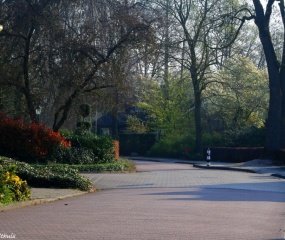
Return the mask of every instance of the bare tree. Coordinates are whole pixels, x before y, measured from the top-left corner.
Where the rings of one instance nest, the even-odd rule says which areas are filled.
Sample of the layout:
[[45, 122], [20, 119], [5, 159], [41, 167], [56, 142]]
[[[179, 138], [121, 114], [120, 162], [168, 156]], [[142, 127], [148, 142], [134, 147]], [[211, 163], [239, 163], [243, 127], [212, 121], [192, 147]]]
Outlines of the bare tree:
[[[18, 74], [11, 72], [2, 79], [4, 84], [8, 83], [18, 87], [25, 96], [26, 103], [31, 120], [37, 121], [35, 110], [37, 104], [43, 100], [49, 102], [50, 110], [55, 109], [53, 124], [54, 131], [58, 131], [66, 120], [76, 99], [83, 95], [99, 89], [111, 87], [113, 83], [107, 82], [102, 82], [98, 76], [101, 67], [109, 62], [111, 58], [121, 50], [135, 48], [144, 37], [151, 27], [152, 22], [143, 12], [139, 4], [109, 0], [96, 2], [88, 0], [76, 1], [54, 1], [48, 0], [39, 2], [27, 1], [12, 1], [14, 9], [4, 2], [1, 9], [6, 13], [4, 23], [5, 29], [0, 35], [8, 48], [8, 39], [17, 42], [17, 47], [7, 52], [7, 57], [13, 65], [22, 66], [17, 69]], [[36, 98], [43, 96], [41, 100]]]
[[[214, 34], [220, 30], [217, 26], [217, 19], [219, 16], [219, 4], [221, 4], [221, 0], [209, 1], [211, 0], [199, 1], [179, 1], [173, 0], [170, 6], [170, 12], [176, 19], [180, 26], [179, 30], [181, 30], [183, 34], [182, 38], [180, 42], [184, 43], [182, 49], [182, 55], [175, 57], [179, 62], [183, 63], [183, 67], [188, 70], [192, 80], [195, 103], [194, 114], [195, 112], [195, 123], [196, 145], [196, 152], [202, 152], [202, 118], [201, 113], [203, 98], [203, 92], [209, 83], [213, 82], [210, 77], [213, 69], [211, 66], [217, 64], [217, 49], [210, 47], [213, 44]], [[222, 50], [226, 48], [226, 46], [219, 49]]]

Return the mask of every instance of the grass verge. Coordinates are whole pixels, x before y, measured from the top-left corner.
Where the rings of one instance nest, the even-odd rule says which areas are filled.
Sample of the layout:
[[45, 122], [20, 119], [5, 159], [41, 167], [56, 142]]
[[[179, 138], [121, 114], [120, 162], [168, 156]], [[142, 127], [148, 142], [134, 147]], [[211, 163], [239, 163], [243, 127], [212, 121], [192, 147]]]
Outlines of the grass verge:
[[88, 164], [80, 165], [69, 165], [73, 168], [76, 169], [80, 172], [93, 172], [97, 173], [104, 172], [136, 172], [136, 168], [135, 163], [129, 160], [121, 159], [120, 160], [110, 163], [101, 164], [97, 164], [87, 165]]

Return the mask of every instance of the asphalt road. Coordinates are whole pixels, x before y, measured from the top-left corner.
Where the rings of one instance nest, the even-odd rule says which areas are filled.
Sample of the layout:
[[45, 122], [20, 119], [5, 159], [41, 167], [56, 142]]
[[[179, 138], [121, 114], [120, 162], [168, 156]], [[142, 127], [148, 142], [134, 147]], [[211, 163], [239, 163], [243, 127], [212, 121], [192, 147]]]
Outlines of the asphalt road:
[[272, 177], [268, 175], [238, 172], [201, 169], [196, 169], [184, 164], [143, 162], [137, 162], [139, 172], [131, 174], [86, 174], [94, 181], [96, 188], [103, 189], [97, 192], [50, 203], [13, 210], [0, 213], [0, 239], [4, 236], [11, 236], [17, 239], [47, 239], [51, 240], [62, 239], [120, 239], [147, 239], [154, 240], [158, 239], [223, 240], [279, 240], [284, 239], [285, 223], [285, 180]]

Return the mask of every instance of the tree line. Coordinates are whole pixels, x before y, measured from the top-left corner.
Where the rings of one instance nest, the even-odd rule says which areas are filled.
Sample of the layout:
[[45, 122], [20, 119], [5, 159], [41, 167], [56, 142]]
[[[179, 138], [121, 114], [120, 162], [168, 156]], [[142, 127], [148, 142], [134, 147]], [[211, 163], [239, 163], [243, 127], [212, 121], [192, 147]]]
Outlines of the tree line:
[[148, 113], [150, 129], [171, 133], [175, 131], [192, 131], [195, 135], [195, 152], [201, 152], [203, 147], [203, 132], [222, 131], [243, 126], [265, 126], [266, 134], [264, 146], [269, 155], [285, 145], [285, 117], [284, 28], [285, 24], [284, 1], [269, 0], [264, 4], [259, 0], [246, 1], [230, 0], [158, 0], [125, 1], [105, 0], [45, 0], [41, 1], [25, 0], [2, 0], [0, 7], [0, 24], [4, 26], [0, 34], [1, 109], [15, 117], [23, 117], [28, 121], [38, 121], [36, 110], [39, 105], [44, 107], [44, 120], [56, 131], [74, 121], [78, 112], [78, 106], [85, 102], [90, 103], [95, 110], [112, 112], [113, 119], [127, 105], [133, 105], [138, 102], [141, 109]]

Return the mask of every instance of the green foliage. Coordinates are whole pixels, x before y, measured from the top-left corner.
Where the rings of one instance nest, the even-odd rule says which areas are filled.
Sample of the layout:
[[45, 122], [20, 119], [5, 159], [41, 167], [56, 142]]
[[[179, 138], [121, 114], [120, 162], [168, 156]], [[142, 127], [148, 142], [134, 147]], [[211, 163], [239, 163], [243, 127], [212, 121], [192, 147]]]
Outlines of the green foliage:
[[93, 152], [91, 149], [83, 148], [72, 147], [70, 148], [60, 148], [52, 154], [51, 158], [50, 160], [57, 163], [72, 164], [93, 164], [94, 162], [95, 157]]
[[238, 56], [227, 61], [227, 65], [223, 69], [218, 77], [219, 81], [212, 84], [207, 88], [206, 95], [211, 101], [205, 102], [204, 107], [209, 120], [214, 119], [219, 119], [221, 123], [223, 123], [225, 129], [238, 128], [254, 126], [261, 127], [263, 126], [267, 115], [269, 98], [269, 94], [268, 77], [266, 71], [258, 69], [249, 59]]
[[127, 126], [126, 133], [131, 133], [144, 134], [149, 132], [149, 128], [146, 124], [145, 122], [144, 122], [140, 119], [134, 115], [128, 115], [127, 118], [126, 122]]
[[156, 82], [152, 82], [148, 89], [143, 93], [138, 106], [143, 111], [149, 116], [148, 126], [154, 130], [162, 130], [167, 133], [174, 132], [183, 132], [187, 131], [193, 127], [193, 115], [191, 111], [191, 104], [193, 104], [192, 87], [191, 83], [190, 78], [186, 76], [183, 80], [174, 78], [169, 80], [169, 86], [162, 86]]
[[108, 136], [98, 136], [90, 132], [85, 131], [83, 132], [78, 132], [76, 133], [72, 136], [67, 139], [71, 141], [73, 147], [75, 148], [79, 148], [88, 149], [92, 151], [94, 157], [93, 158], [93, 163], [103, 163], [112, 162], [114, 159], [114, 147], [113, 140]]
[[66, 129], [60, 129], [60, 131], [59, 131], [62, 137], [63, 136], [66, 138], [68, 138], [72, 136], [73, 135], [73, 131]]
[[136, 170], [135, 164], [131, 161], [127, 160], [118, 160], [111, 163], [100, 164], [84, 165], [72, 165], [71, 167], [76, 169], [81, 172], [119, 172], [117, 171], [124, 172], [135, 172]]
[[115, 156], [114, 153], [114, 147], [113, 140], [108, 136], [98, 136], [88, 131], [82, 130], [77, 129], [74, 133], [64, 130], [63, 133], [72, 144], [72, 147], [68, 149], [60, 148], [53, 152], [52, 157], [51, 155], [50, 161], [58, 163], [71, 164], [91, 164], [111, 162], [113, 161]]
[[226, 146], [235, 147], [262, 147], [264, 146], [265, 132], [265, 128], [258, 128], [254, 126], [250, 127], [246, 127], [239, 129], [235, 129], [226, 131], [225, 134], [225, 140]]
[[86, 104], [81, 104], [79, 108], [80, 115], [84, 118], [82, 119], [84, 119], [90, 115], [91, 110], [90, 105]]
[[[190, 134], [167, 134], [162, 137], [161, 140], [152, 147], [148, 155], [153, 156], [159, 157], [178, 158], [185, 158], [195, 160], [199, 160], [203, 158], [202, 154], [197, 154], [194, 152], [195, 144], [195, 137], [194, 133]], [[203, 145], [208, 147], [209, 146], [223, 146], [224, 141], [223, 135], [218, 133], [205, 133], [203, 136]]]
[[209, 133], [207, 132], [203, 134], [203, 146], [208, 147], [213, 147], [224, 146], [225, 143], [224, 136], [222, 133], [217, 132], [213, 132]]
[[0, 206], [3, 205], [9, 204], [13, 202], [13, 193], [9, 186], [5, 184], [6, 185], [2, 185], [0, 189]]
[[151, 149], [148, 155], [152, 156], [161, 157], [175, 158], [184, 157], [185, 155], [185, 149], [188, 148], [191, 150], [194, 149], [194, 145], [195, 143], [194, 139], [194, 135], [190, 135], [170, 134], [162, 137], [159, 142], [156, 143]]
[[91, 122], [87, 121], [79, 121], [81, 122], [77, 122], [76, 127], [82, 130], [89, 130], [91, 127]]
[[16, 174], [16, 165], [4, 164], [0, 166], [0, 205], [4, 204], [8, 204], [15, 201], [21, 201], [26, 200], [30, 198], [30, 190], [28, 186], [26, 181], [21, 180]]
[[85, 191], [89, 190], [93, 188], [92, 182], [88, 179], [80, 175], [77, 170], [72, 168], [67, 165], [33, 165], [33, 166], [26, 163], [15, 161], [15, 160], [3, 157], [0, 157], [0, 164], [11, 164], [17, 166], [16, 171], [17, 175], [19, 175], [22, 179], [26, 180], [29, 185], [33, 187], [62, 188], [68, 188], [77, 189]]

